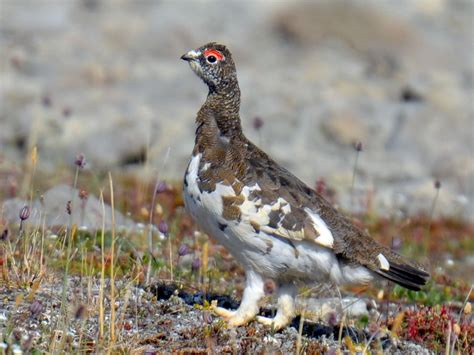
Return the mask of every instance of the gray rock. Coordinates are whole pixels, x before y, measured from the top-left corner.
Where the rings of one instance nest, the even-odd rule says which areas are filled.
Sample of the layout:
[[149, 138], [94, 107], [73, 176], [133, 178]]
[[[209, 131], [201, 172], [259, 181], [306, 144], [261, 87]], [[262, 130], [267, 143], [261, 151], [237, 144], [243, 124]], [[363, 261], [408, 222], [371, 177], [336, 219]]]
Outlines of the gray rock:
[[[71, 224], [76, 224], [79, 228], [93, 231], [102, 229], [103, 224], [106, 230], [110, 230], [112, 226], [112, 209], [110, 205], [106, 204], [102, 205], [101, 201], [96, 197], [90, 194], [86, 200], [79, 199], [79, 190], [66, 185], [58, 185], [45, 192], [41, 200], [34, 200], [30, 205], [27, 201], [17, 198], [11, 199], [4, 201], [2, 205], [3, 217], [10, 223], [20, 223], [19, 212], [24, 205], [30, 206], [30, 217], [24, 222], [36, 226], [40, 226], [44, 223], [46, 227], [59, 226], [67, 226]], [[135, 223], [118, 211], [114, 211], [115, 224], [116, 228], [131, 228], [135, 227]], [[67, 213], [68, 205], [70, 205], [71, 214]]]

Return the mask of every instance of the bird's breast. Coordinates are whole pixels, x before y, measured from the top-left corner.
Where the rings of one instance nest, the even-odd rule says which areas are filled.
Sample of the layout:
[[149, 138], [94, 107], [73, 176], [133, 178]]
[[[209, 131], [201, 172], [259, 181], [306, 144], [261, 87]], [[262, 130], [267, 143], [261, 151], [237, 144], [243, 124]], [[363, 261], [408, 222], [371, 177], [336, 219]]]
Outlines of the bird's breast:
[[232, 188], [228, 186], [214, 182], [212, 190], [206, 190], [203, 185], [201, 175], [210, 168], [210, 163], [202, 162], [202, 154], [196, 154], [191, 159], [185, 174], [184, 181], [184, 197], [186, 209], [196, 220], [203, 228], [202, 221], [203, 221], [202, 216], [205, 220], [212, 219], [219, 219], [223, 212], [223, 197], [233, 193]]
[[[246, 217], [248, 212], [252, 210], [251, 201], [240, 201], [236, 204], [236, 199], [241, 198], [236, 195], [236, 185], [221, 181], [217, 177], [211, 181], [207, 181], [203, 182], [202, 176], [208, 169], [212, 169], [209, 163], [203, 161], [202, 154], [196, 154], [191, 159], [185, 174], [184, 181], [184, 198], [186, 210], [192, 215], [194, 219], [201, 229], [227, 248], [236, 258], [240, 259], [237, 251], [253, 249], [265, 249], [266, 245], [262, 240], [256, 237], [255, 231]], [[240, 195], [244, 196], [249, 187], [237, 187], [244, 192]], [[206, 189], [205, 186], [212, 186], [212, 189]], [[204, 174], [208, 177], [210, 174]]]

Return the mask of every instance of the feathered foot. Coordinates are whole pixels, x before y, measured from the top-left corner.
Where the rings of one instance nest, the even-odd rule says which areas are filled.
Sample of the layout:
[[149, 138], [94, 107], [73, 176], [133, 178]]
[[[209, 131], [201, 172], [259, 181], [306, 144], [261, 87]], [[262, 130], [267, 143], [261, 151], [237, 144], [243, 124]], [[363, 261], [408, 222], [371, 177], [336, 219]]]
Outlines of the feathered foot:
[[244, 290], [242, 301], [238, 309], [234, 311], [225, 309], [221, 307], [217, 307], [217, 302], [213, 301], [211, 304], [213, 311], [218, 315], [225, 319], [230, 327], [235, 327], [247, 324], [249, 322], [255, 318], [259, 311], [258, 301], [264, 296], [264, 282], [262, 277], [258, 274], [252, 271], [246, 271], [246, 286]]
[[270, 318], [261, 316], [257, 316], [256, 320], [262, 324], [271, 327], [275, 330], [279, 330], [285, 327], [290, 324], [295, 314], [295, 309], [294, 300], [296, 293], [296, 287], [292, 284], [286, 284], [279, 287], [277, 295], [278, 299], [278, 305], [277, 312], [275, 318]]

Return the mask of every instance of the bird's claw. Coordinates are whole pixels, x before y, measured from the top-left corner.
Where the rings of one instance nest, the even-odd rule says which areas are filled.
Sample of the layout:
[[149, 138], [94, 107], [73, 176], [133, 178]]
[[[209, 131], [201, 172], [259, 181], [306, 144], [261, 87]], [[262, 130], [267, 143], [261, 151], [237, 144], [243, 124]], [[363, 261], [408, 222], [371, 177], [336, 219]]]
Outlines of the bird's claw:
[[287, 325], [287, 322], [282, 322], [284, 321], [273, 318], [270, 318], [262, 316], [257, 316], [256, 318], [257, 322], [258, 322], [265, 326], [270, 327], [275, 331], [279, 330], [283, 328]]
[[212, 303], [211, 308], [214, 312], [214, 313], [223, 318], [227, 320], [228, 320], [235, 316], [235, 311], [228, 310], [226, 309], [221, 307], [217, 307], [217, 304], [213, 304]]
[[217, 315], [225, 319], [229, 327], [236, 327], [247, 324], [254, 317], [245, 317], [237, 313], [237, 311], [228, 310], [224, 308], [220, 307], [217, 306], [217, 301], [212, 301], [211, 304], [211, 308], [214, 312]]

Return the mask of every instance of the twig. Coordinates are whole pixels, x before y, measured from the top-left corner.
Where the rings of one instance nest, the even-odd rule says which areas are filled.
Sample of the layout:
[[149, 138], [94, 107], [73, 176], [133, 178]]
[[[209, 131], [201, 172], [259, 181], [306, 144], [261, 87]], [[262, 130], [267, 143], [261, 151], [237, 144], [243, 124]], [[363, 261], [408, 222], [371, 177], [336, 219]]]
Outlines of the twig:
[[173, 262], [172, 247], [172, 234], [168, 232], [167, 234], [169, 251], [169, 257], [170, 271], [170, 275], [172, 281], [174, 278]]
[[471, 285], [470, 289], [464, 301], [461, 309], [458, 316], [458, 323], [460, 323], [462, 315], [463, 312], [468, 302], [469, 302], [470, 296], [473, 290], [474, 285]]
[[146, 277], [146, 285], [149, 285], [150, 278], [151, 274], [151, 270], [153, 250], [152, 231], [154, 213], [156, 202], [157, 194], [158, 194], [157, 190], [159, 182], [159, 174], [164, 168], [166, 164], [169, 157], [171, 147], [168, 147], [161, 169], [157, 175], [156, 182], [153, 193], [152, 202], [150, 207], [150, 211], [148, 231], [148, 245], [149, 257], [147, 270]]
[[104, 299], [105, 277], [105, 206], [103, 192], [101, 189], [100, 194], [100, 200], [102, 208], [102, 216], [101, 241], [101, 275], [99, 293], [99, 349], [101, 349], [101, 343], [104, 337]]
[[434, 184], [435, 190], [436, 188], [436, 193], [431, 206], [430, 213], [429, 224], [428, 229], [429, 234], [431, 230], [431, 226], [434, 215], [435, 210], [436, 206], [438, 200], [441, 187], [441, 182], [438, 180], [436, 180]]
[[344, 312], [340, 323], [339, 333], [338, 336], [338, 340], [339, 348], [342, 349], [342, 336], [345, 320], [346, 316], [346, 312], [345, 314]]
[[300, 315], [300, 321], [299, 326], [297, 339], [296, 346], [296, 350], [295, 354], [298, 355], [301, 353], [302, 337], [303, 327], [304, 323], [305, 309], [303, 308]]
[[351, 186], [351, 194], [350, 192], [351, 198], [351, 207], [354, 208], [354, 188], [355, 184], [356, 172], [358, 164], [358, 161], [360, 153], [362, 150], [362, 143], [360, 142], [358, 142], [354, 144], [354, 149], [356, 150], [356, 154], [354, 163], [353, 170]]
[[74, 235], [76, 230], [73, 224], [72, 212], [74, 212], [70, 209], [73, 205], [75, 196], [74, 192], [76, 188], [79, 174], [79, 170], [83, 167], [84, 160], [83, 155], [79, 163], [76, 157], [76, 165], [74, 181], [73, 186], [71, 192], [72, 196], [71, 199], [66, 207], [69, 215], [69, 226], [66, 231], [65, 236], [67, 243], [66, 260], [63, 283], [62, 296], [60, 311], [62, 318], [62, 334], [60, 346], [60, 351], [64, 350], [63, 347], [66, 342], [67, 326], [69, 319], [68, 312], [66, 308], [67, 302], [67, 293], [69, 282], [69, 270], [71, 259], [72, 246]]
[[113, 182], [111, 173], [109, 171], [109, 183], [111, 199], [111, 208], [112, 218], [111, 231], [112, 235], [111, 246], [110, 274], [111, 283], [110, 294], [110, 303], [111, 307], [110, 322], [110, 340], [108, 350], [109, 354], [113, 348], [115, 341], [115, 318], [116, 314], [115, 309], [115, 274], [114, 265], [115, 243], [115, 216], [114, 195]]
[[366, 345], [365, 344], [363, 351], [362, 349], [362, 354], [364, 354], [368, 353], [368, 349], [370, 345], [373, 340], [379, 333], [378, 329], [377, 331], [374, 332], [369, 339]]
[[450, 353], [450, 346], [452, 327], [450, 320], [448, 323], [448, 331], [446, 344], [445, 353], [447, 355], [451, 354]]
[[[345, 323], [346, 313], [347, 312], [343, 311], [343, 315], [341, 320], [340, 325], [338, 337], [338, 341], [340, 349], [342, 349], [342, 336], [344, 324]], [[339, 297], [341, 310], [343, 310], [342, 297], [340, 290], [337, 284], [336, 285], [336, 289]]]

